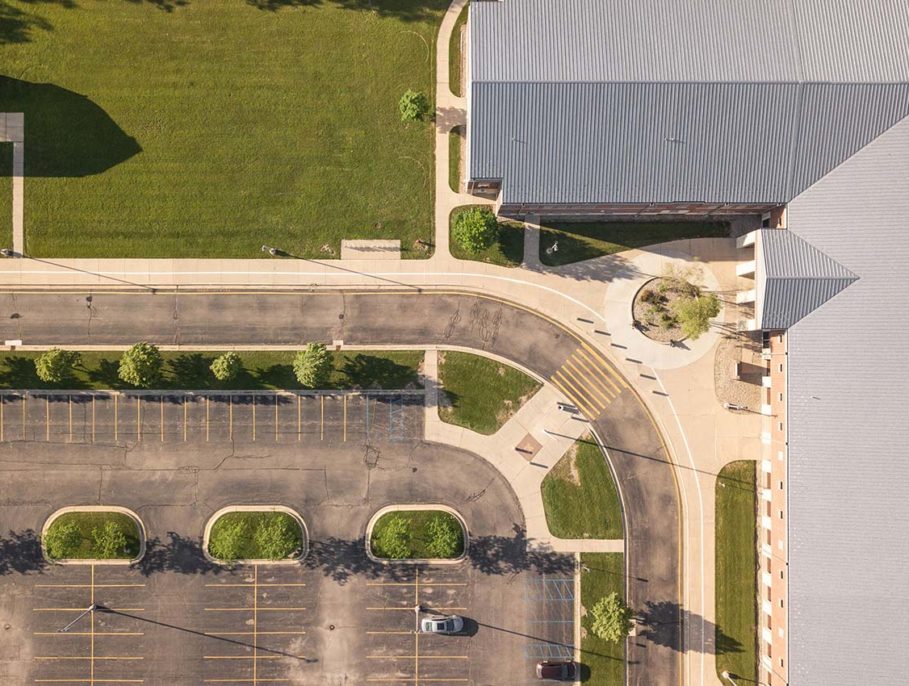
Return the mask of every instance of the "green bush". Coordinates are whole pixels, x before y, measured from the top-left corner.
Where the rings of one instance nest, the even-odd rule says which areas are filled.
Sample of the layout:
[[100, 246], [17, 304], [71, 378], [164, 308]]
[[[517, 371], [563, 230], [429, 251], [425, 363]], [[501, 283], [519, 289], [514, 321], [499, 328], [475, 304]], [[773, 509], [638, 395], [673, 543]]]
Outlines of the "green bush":
[[406, 122], [422, 120], [429, 112], [430, 108], [429, 101], [424, 93], [408, 89], [402, 96], [399, 102], [399, 108], [402, 121]]
[[594, 635], [604, 640], [615, 642], [622, 640], [628, 635], [632, 627], [632, 612], [615, 591], [606, 596], [599, 599], [594, 605], [591, 611], [592, 619], [591, 630]]
[[44, 536], [44, 545], [48, 556], [53, 559], [66, 559], [74, 556], [82, 541], [82, 537], [79, 526], [73, 521], [58, 521], [51, 525]]
[[452, 231], [452, 236], [458, 245], [470, 254], [475, 254], [490, 247], [497, 241], [499, 228], [497, 220], [491, 209], [484, 207], [472, 207], [458, 214], [455, 219]]
[[119, 378], [125, 382], [140, 388], [148, 388], [160, 382], [161, 380], [163, 361], [160, 351], [157, 346], [145, 342], [141, 342], [134, 345], [126, 351], [121, 358], [119, 368]]
[[700, 295], [678, 299], [673, 304], [673, 312], [685, 335], [693, 340], [697, 339], [709, 329], [711, 319], [717, 316], [720, 310], [720, 304], [716, 295], [711, 293], [704, 295]]
[[216, 379], [220, 381], [230, 381], [236, 378], [242, 370], [243, 366], [240, 355], [236, 352], [230, 351], [223, 354], [214, 359], [210, 367], [211, 370]]
[[463, 550], [463, 533], [457, 521], [450, 515], [440, 513], [433, 516], [427, 524], [428, 541], [426, 547], [433, 558], [454, 558]]
[[299, 545], [299, 526], [289, 515], [283, 514], [261, 520], [254, 534], [254, 539], [261, 553], [263, 559], [277, 560], [286, 558], [296, 551]]
[[378, 531], [374, 531], [372, 544], [374, 553], [380, 557], [392, 559], [404, 559], [412, 557], [411, 539], [412, 535], [406, 519], [399, 515], [393, 515], [386, 520]]
[[117, 557], [127, 549], [127, 539], [126, 534], [117, 522], [108, 520], [100, 527], [96, 527], [92, 529], [92, 536], [99, 558], [104, 559]]
[[293, 362], [294, 373], [299, 383], [308, 388], [317, 388], [326, 384], [329, 379], [332, 369], [332, 362], [330, 354], [323, 344], [309, 343], [305, 349], [296, 353]]
[[209, 546], [209, 551], [211, 555], [218, 559], [226, 561], [233, 561], [240, 557], [248, 536], [247, 526], [245, 520], [224, 517], [215, 522], [210, 533]]
[[50, 383], [58, 383], [71, 376], [74, 368], [80, 361], [80, 353], [73, 351], [67, 351], [56, 348], [52, 348], [41, 354], [35, 361], [36, 374], [42, 381]]

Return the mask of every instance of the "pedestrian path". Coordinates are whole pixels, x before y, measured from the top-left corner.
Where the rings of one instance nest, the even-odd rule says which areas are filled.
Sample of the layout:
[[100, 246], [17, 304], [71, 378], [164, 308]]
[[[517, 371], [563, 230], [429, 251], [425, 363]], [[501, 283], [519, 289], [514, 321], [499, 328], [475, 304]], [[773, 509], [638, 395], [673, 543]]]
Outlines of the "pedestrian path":
[[11, 142], [13, 147], [12, 176], [12, 216], [13, 242], [11, 247], [14, 253], [20, 254], [24, 253], [24, 113], [0, 113], [0, 142]]
[[545, 384], [496, 434], [485, 436], [468, 429], [443, 422], [439, 417], [438, 350], [428, 350], [424, 357], [424, 382], [427, 390], [424, 423], [426, 440], [449, 444], [469, 451], [487, 460], [509, 481], [521, 505], [524, 515], [528, 545], [535, 549], [569, 553], [576, 552], [624, 552], [624, 540], [562, 539], [551, 536], [546, 522], [541, 489], [542, 481], [548, 472], [589, 428], [588, 422], [565, 410], [566, 398], [555, 387]]

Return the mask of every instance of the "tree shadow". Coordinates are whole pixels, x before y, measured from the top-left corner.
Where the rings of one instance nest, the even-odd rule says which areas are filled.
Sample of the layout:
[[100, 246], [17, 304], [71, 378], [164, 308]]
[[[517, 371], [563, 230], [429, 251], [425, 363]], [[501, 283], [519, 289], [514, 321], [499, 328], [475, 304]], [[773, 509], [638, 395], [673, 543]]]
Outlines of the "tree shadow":
[[0, 112], [25, 112], [26, 148], [24, 172], [27, 177], [80, 177], [101, 173], [131, 158], [142, 150], [137, 141], [122, 130], [104, 110], [85, 96], [52, 84], [29, 82], [0, 75]]
[[137, 566], [141, 574], [149, 576], [155, 573], [166, 572], [172, 572], [182, 574], [197, 574], [218, 573], [225, 568], [210, 561], [204, 556], [200, 542], [171, 531], [167, 533], [167, 540], [163, 541], [158, 537], [146, 540], [146, 553]]
[[29, 389], [44, 388], [46, 385], [37, 376], [34, 360], [30, 358], [7, 356], [4, 360], [5, 371], [0, 372], [0, 381], [6, 388]]
[[42, 552], [39, 535], [33, 530], [28, 529], [19, 532], [9, 531], [6, 536], [0, 538], [0, 575], [6, 575], [14, 573], [23, 574], [34, 572], [41, 572], [49, 565]]
[[468, 559], [473, 568], [481, 573], [489, 575], [509, 575], [529, 570], [544, 574], [574, 574], [574, 557], [544, 548], [530, 546], [524, 528], [514, 525], [514, 536], [484, 536], [471, 538], [468, 553]]
[[681, 629], [683, 620], [689, 628], [689, 643], [683, 648], [687, 652], [701, 652], [702, 648], [704, 653], [720, 655], [744, 652], [744, 648], [741, 642], [723, 632], [722, 628], [698, 615], [687, 611], [683, 611], [678, 603], [667, 601], [654, 602], [647, 600], [643, 610], [638, 613], [639, 629], [635, 640], [640, 639], [678, 651], [683, 651], [682, 633]]
[[185, 353], [177, 356], [167, 362], [171, 376], [181, 387], [202, 389], [212, 387], [215, 380], [210, 368], [215, 357], [199, 353]]
[[274, 364], [267, 367], [259, 367], [250, 371], [251, 377], [255, 382], [257, 388], [268, 386], [284, 389], [299, 389], [300, 385], [295, 376], [292, 365], [288, 364]]
[[293, 8], [318, 7], [334, 5], [347, 10], [371, 12], [380, 17], [389, 17], [405, 21], [419, 21], [435, 19], [448, 5], [447, 0], [247, 0], [247, 4], [262, 10], [274, 12], [284, 9]]
[[416, 370], [412, 367], [399, 363], [387, 358], [361, 354], [351, 356], [345, 355], [342, 371], [352, 386], [362, 388], [395, 389], [413, 388], [419, 386], [419, 379]]
[[99, 360], [96, 368], [87, 369], [87, 373], [91, 381], [106, 388], [117, 389], [121, 389], [129, 387], [119, 378], [119, 360], [104, 358]]

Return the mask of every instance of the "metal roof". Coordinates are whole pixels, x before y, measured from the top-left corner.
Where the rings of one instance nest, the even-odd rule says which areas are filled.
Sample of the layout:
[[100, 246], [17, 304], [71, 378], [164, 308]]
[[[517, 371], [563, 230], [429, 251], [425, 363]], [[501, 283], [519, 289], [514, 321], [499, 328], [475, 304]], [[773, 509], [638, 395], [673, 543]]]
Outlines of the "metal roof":
[[502, 179], [502, 203], [706, 202], [776, 204], [788, 201], [909, 114], [909, 56], [904, 37], [909, 34], [909, 3], [882, 0], [860, 3], [844, 0], [721, 2], [676, 0], [503, 0], [473, 3], [470, 16], [469, 174], [472, 179]]
[[907, 416], [909, 313], [909, 122], [901, 122], [791, 202], [787, 213], [789, 230], [860, 277], [855, 283], [788, 330], [788, 495], [789, 671], [792, 686], [847, 686], [898, 681], [905, 668], [905, 647], [909, 641], [909, 543], [905, 528], [909, 513], [906, 485], [909, 481], [909, 422]]

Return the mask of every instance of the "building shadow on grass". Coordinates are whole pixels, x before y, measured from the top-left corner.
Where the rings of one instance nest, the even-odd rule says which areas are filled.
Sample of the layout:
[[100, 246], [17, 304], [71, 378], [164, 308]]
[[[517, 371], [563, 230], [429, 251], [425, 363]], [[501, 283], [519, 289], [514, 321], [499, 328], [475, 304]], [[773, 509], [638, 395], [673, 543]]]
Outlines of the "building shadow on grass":
[[347, 10], [371, 12], [381, 17], [390, 17], [405, 21], [419, 21], [431, 19], [446, 8], [449, 4], [447, 0], [247, 0], [247, 4], [262, 10], [275, 12], [281, 9], [311, 7], [336, 6]]
[[104, 110], [85, 96], [52, 84], [29, 82], [0, 75], [0, 112], [23, 112], [25, 116], [25, 176], [30, 177], [80, 177], [101, 173], [131, 158], [142, 150], [138, 142], [122, 130]]
[[42, 552], [38, 533], [31, 529], [18, 532], [10, 531], [4, 536], [0, 537], [0, 575], [17, 574], [25, 574], [33, 572], [41, 572], [49, 565]]

